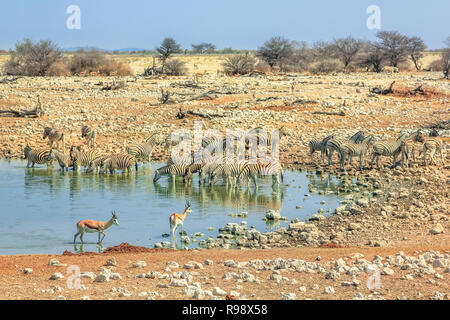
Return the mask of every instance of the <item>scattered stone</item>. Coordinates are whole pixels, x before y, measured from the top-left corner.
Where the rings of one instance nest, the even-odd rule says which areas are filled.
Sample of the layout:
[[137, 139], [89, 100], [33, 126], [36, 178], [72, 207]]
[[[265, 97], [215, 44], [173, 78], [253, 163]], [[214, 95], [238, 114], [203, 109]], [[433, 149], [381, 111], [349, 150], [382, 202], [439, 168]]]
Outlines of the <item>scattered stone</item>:
[[52, 274], [50, 278], [48, 279], [51, 280], [56, 280], [63, 279], [64, 277], [61, 273], [57, 272], [57, 273]]

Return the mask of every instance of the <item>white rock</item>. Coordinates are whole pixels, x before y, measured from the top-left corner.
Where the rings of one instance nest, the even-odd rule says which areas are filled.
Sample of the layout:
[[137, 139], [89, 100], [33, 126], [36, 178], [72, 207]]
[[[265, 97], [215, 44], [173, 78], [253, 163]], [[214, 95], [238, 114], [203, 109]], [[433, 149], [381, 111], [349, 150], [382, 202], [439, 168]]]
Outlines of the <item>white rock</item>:
[[135, 268], [143, 268], [147, 266], [146, 262], [144, 261], [138, 261], [134, 262], [132, 266]]
[[214, 287], [213, 290], [213, 295], [220, 296], [226, 296], [227, 292], [222, 289], [219, 287]]
[[61, 273], [57, 272], [57, 273], [52, 274], [50, 278], [48, 279], [53, 280], [63, 279], [64, 277]]

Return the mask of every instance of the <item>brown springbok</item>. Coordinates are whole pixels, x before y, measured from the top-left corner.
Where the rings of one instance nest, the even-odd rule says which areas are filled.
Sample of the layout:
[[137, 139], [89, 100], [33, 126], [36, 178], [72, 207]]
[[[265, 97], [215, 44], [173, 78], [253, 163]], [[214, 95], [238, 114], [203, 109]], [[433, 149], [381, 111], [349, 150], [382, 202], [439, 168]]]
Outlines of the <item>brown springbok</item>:
[[[114, 224], [119, 225], [116, 213], [114, 210], [112, 213], [112, 218], [106, 222], [93, 220], [80, 220], [76, 225], [78, 232], [74, 236], [74, 244], [78, 235], [80, 235], [80, 240], [83, 245], [83, 236], [84, 232], [93, 233], [98, 232], [98, 244], [100, 244], [103, 240], [106, 235], [104, 231]], [[100, 241], [100, 234], [104, 235]]]
[[182, 232], [183, 234], [183, 226], [185, 218], [187, 214], [192, 212], [190, 208], [190, 206], [191, 206], [189, 201], [187, 201], [186, 204], [183, 214], [174, 213], [170, 216], [169, 221], [170, 226], [172, 235], [173, 235], [173, 245], [175, 248], [175, 232], [178, 226], [181, 226]]

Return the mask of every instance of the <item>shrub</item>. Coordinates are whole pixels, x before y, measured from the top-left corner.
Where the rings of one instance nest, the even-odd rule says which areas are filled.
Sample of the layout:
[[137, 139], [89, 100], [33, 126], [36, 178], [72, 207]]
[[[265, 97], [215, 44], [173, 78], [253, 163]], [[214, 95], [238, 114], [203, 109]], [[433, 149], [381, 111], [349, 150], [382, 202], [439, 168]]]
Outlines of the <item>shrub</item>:
[[311, 64], [309, 68], [310, 72], [314, 74], [325, 74], [342, 71], [343, 67], [342, 63], [339, 60], [335, 59], [327, 59], [319, 61], [318, 61]]
[[69, 68], [73, 75], [79, 75], [83, 73], [88, 74], [92, 72], [107, 76], [112, 75], [116, 75], [123, 76], [132, 74], [131, 70], [128, 65], [110, 58], [106, 56], [104, 52], [97, 50], [88, 50], [90, 51], [78, 50], [73, 56], [70, 60], [69, 64]]
[[181, 76], [186, 74], [186, 63], [178, 59], [172, 59], [165, 62], [164, 74], [174, 76]]
[[26, 39], [22, 42], [18, 42], [14, 51], [10, 52], [11, 57], [3, 66], [5, 73], [9, 75], [38, 76], [47, 76], [52, 65], [62, 59], [62, 52], [51, 40], [42, 40], [38, 43], [33, 43], [30, 39]]
[[248, 54], [243, 55], [236, 55], [231, 57], [227, 57], [222, 65], [224, 69], [225, 74], [230, 75], [242, 75], [247, 74], [254, 71], [256, 60], [254, 57]]
[[273, 37], [264, 43], [264, 45], [258, 49], [257, 54], [259, 57], [268, 63], [270, 67], [277, 65], [283, 70], [283, 65], [286, 61], [290, 59], [293, 54], [294, 48], [294, 44], [290, 41], [281, 37]]

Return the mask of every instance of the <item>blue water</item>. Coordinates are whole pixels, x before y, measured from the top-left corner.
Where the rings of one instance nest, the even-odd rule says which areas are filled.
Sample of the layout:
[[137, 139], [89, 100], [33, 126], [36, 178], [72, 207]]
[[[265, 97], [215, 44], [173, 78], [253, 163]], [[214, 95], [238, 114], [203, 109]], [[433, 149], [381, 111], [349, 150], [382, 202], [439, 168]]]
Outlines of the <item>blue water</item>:
[[[326, 215], [329, 210], [334, 210], [342, 199], [333, 192], [339, 184], [336, 178], [327, 176], [323, 178], [310, 173], [287, 170], [278, 192], [272, 189], [272, 181], [270, 177], [259, 179], [259, 189], [243, 187], [237, 190], [227, 188], [218, 184], [212, 188], [199, 186], [196, 174], [191, 185], [184, 185], [180, 176], [174, 183], [164, 175], [157, 183], [153, 183], [153, 170], [163, 165], [159, 163], [130, 174], [102, 175], [69, 172], [61, 173], [56, 163], [55, 169], [47, 169], [45, 165], [34, 168], [26, 168], [26, 162], [19, 160], [9, 161], [0, 159], [0, 254], [61, 253], [66, 250], [74, 251], [73, 236], [76, 231], [76, 222], [82, 219], [108, 220], [113, 210], [117, 212], [119, 225], [106, 230], [106, 236], [103, 242], [104, 247], [114, 246], [124, 242], [142, 246], [153, 247], [155, 243], [170, 240], [162, 234], [169, 234], [169, 215], [175, 212], [182, 213], [187, 198], [191, 203], [192, 213], [187, 216], [184, 227], [188, 235], [198, 232], [204, 233], [204, 237], [198, 238], [198, 242], [210, 236], [216, 238], [219, 228], [230, 222], [240, 223], [245, 220], [248, 227], [253, 226], [262, 232], [285, 226], [289, 222], [281, 222], [277, 225], [268, 225], [263, 219], [267, 210], [272, 209], [281, 210], [281, 214], [290, 220], [294, 218], [305, 220], [322, 208]], [[96, 251], [97, 234], [85, 234], [84, 239], [87, 243], [82, 250], [88, 251]], [[317, 190], [329, 190], [327, 195], [309, 194], [308, 184], [313, 184]], [[230, 214], [248, 212], [248, 218], [231, 217]], [[197, 243], [191, 243], [188, 247], [196, 247]]]

